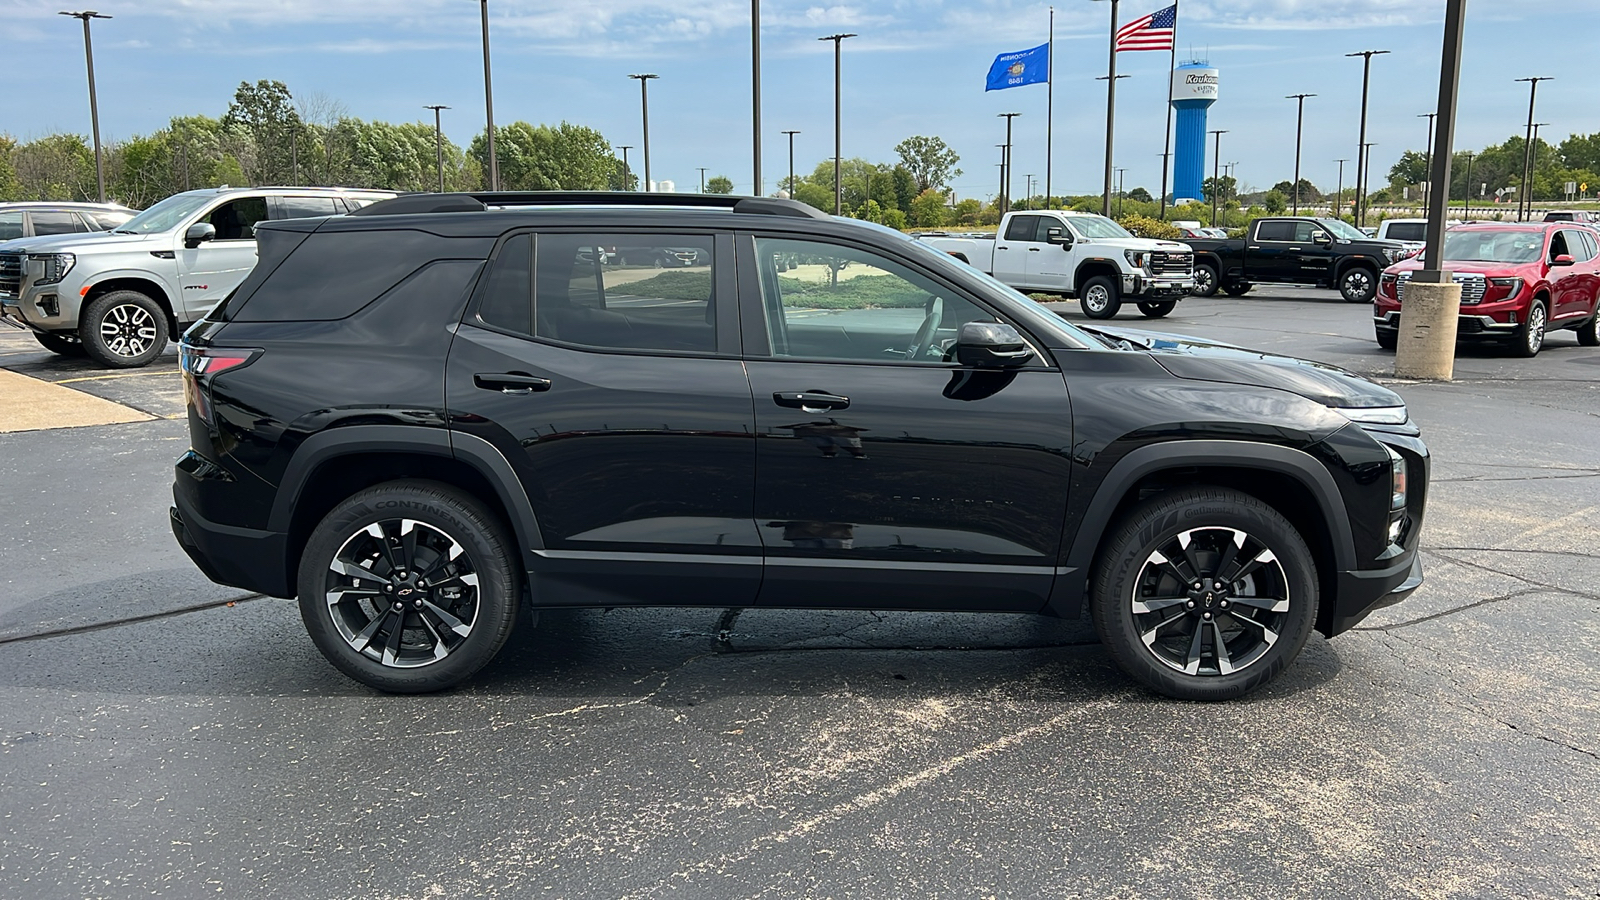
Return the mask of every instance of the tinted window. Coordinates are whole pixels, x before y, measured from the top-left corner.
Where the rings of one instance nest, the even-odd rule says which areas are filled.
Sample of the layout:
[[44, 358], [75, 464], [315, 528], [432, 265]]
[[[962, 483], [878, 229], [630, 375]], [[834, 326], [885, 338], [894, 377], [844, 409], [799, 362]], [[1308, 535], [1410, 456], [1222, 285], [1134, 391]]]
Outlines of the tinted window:
[[995, 321], [995, 317], [909, 268], [871, 252], [845, 246], [815, 242], [761, 238], [756, 243], [768, 332], [774, 356], [906, 363], [913, 346], [921, 351], [914, 362], [941, 363], [953, 360], [954, 338], [961, 325], [971, 321]]
[[33, 211], [29, 213], [32, 222], [34, 235], [39, 236], [78, 233], [87, 230], [73, 213], [64, 211]]
[[1319, 233], [1324, 233], [1314, 223], [1306, 222], [1294, 222], [1293, 241], [1297, 243], [1309, 243], [1313, 241]]
[[532, 236], [527, 234], [512, 236], [503, 244], [490, 269], [477, 317], [487, 324], [521, 334], [532, 334]]
[[1289, 221], [1273, 220], [1271, 221], [1261, 221], [1257, 223], [1256, 239], [1262, 241], [1288, 242], [1294, 239], [1296, 223]]
[[1597, 246], [1597, 240], [1596, 235], [1588, 232], [1582, 232], [1581, 237], [1584, 242], [1589, 259], [1593, 259], [1600, 254], [1600, 246]]
[[254, 197], [231, 201], [218, 207], [205, 219], [216, 228], [216, 240], [254, 240], [254, 224], [268, 218], [266, 198]]
[[1560, 233], [1565, 237], [1568, 250], [1576, 262], [1584, 262], [1593, 258], [1593, 254], [1590, 250], [1584, 233], [1574, 230], [1564, 230]]
[[23, 226], [22, 215], [20, 211], [0, 213], [0, 240], [9, 240], [23, 237]]
[[336, 210], [333, 198], [323, 197], [282, 197], [277, 199], [279, 210], [278, 218], [287, 219], [331, 216], [343, 210]]
[[1421, 242], [1426, 240], [1426, 223], [1395, 223], [1388, 226], [1386, 233], [1387, 238], [1392, 240]]
[[537, 237], [534, 293], [535, 335], [557, 341], [605, 349], [713, 352], [716, 348], [713, 239], [708, 235], [546, 234]]
[[1049, 241], [1049, 232], [1052, 228], [1057, 229], [1064, 235], [1068, 234], [1066, 229], [1059, 220], [1049, 217], [1037, 217], [1038, 224], [1036, 234], [1034, 239], [1038, 242], [1044, 243]]
[[105, 212], [93, 211], [85, 214], [86, 216], [98, 230], [111, 230], [116, 228], [131, 219], [134, 214], [130, 212]]
[[1550, 262], [1560, 255], [1571, 255], [1572, 252], [1568, 245], [1567, 236], [1570, 232], [1558, 231], [1551, 235], [1547, 258]]
[[1037, 226], [1043, 217], [1033, 216], [1013, 216], [1008, 224], [1004, 238], [1005, 240], [1026, 241], [1031, 241], [1035, 240]]
[[300, 244], [232, 315], [235, 321], [320, 321], [340, 319], [359, 310], [426, 263], [460, 254], [451, 240], [412, 230], [388, 230], [384, 231], [318, 232]]

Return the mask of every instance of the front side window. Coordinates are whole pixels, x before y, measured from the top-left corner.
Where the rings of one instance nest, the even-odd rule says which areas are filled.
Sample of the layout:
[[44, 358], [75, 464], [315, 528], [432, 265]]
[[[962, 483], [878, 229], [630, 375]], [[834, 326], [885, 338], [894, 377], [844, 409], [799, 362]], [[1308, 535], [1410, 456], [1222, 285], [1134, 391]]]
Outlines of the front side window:
[[255, 197], [230, 201], [214, 209], [206, 219], [216, 230], [215, 241], [234, 241], [255, 240], [254, 226], [259, 222], [268, 219], [267, 203], [265, 198]]
[[904, 265], [871, 252], [848, 246], [803, 240], [757, 238], [756, 249], [768, 335], [774, 356], [871, 362], [947, 363], [954, 360], [954, 342], [961, 325], [973, 321], [997, 321], [993, 315]]
[[1344, 240], [1358, 241], [1367, 240], [1368, 236], [1353, 226], [1339, 219], [1320, 218], [1316, 221], [1337, 237]]
[[1074, 215], [1067, 220], [1077, 232], [1088, 239], [1120, 239], [1133, 237], [1133, 235], [1111, 219], [1096, 215]]

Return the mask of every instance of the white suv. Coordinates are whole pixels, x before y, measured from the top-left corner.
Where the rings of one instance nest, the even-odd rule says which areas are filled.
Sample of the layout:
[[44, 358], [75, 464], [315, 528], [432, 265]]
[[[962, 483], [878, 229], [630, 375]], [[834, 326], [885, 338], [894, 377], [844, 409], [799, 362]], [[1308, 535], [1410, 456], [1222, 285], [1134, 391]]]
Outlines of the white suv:
[[297, 187], [223, 188], [176, 193], [106, 234], [49, 236], [12, 241], [0, 248], [0, 319], [31, 330], [45, 348], [63, 355], [85, 354], [104, 366], [123, 368], [147, 365], [163, 350], [170, 336], [203, 317], [247, 276], [256, 263], [255, 224], [260, 221], [341, 215], [373, 202], [395, 196], [395, 192]]

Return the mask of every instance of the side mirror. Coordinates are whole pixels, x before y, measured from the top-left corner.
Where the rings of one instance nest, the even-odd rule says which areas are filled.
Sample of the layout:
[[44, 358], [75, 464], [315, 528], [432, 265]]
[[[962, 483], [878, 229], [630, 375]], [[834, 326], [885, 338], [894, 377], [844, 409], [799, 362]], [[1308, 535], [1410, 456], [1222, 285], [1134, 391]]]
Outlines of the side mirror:
[[990, 322], [967, 322], [959, 331], [956, 346], [956, 358], [960, 365], [983, 368], [1011, 368], [1026, 364], [1033, 356], [1033, 352], [1014, 328], [1006, 324]]
[[1561, 254], [1554, 257], [1549, 265], [1558, 267], [1574, 265], [1575, 261], [1571, 255], [1567, 254]]
[[1071, 236], [1062, 228], [1051, 227], [1047, 231], [1047, 243], [1060, 245], [1069, 249], [1073, 242]]
[[1322, 231], [1318, 231], [1313, 234], [1313, 241], [1318, 244], [1325, 247], [1331, 246], [1333, 241], [1332, 237], [1328, 232]]
[[214, 240], [216, 236], [216, 228], [208, 222], [197, 222], [188, 227], [185, 234], [184, 243], [187, 248], [192, 249], [198, 247], [200, 243]]

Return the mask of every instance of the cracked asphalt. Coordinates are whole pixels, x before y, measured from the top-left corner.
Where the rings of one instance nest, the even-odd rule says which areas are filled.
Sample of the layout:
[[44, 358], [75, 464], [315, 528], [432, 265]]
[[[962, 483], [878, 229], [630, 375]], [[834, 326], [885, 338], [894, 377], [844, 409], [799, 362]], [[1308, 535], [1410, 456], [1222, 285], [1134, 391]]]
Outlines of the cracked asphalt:
[[[190, 566], [165, 526], [171, 463], [187, 442], [171, 357], [145, 375], [113, 379], [40, 352], [26, 336], [0, 332], [0, 365], [107, 397], [162, 417], [151, 422], [0, 435], [0, 491], [8, 539], [0, 543], [0, 897], [816, 897], [1267, 897], [1600, 898], [1600, 353], [1558, 333], [1534, 361], [1464, 349], [1453, 384], [1398, 384], [1436, 459], [1424, 542], [1428, 581], [1417, 594], [1331, 642], [1316, 637], [1283, 678], [1242, 702], [1204, 705], [1167, 701], [1135, 687], [1112, 666], [1087, 624], [1021, 616], [651, 609], [549, 611], [464, 690], [427, 697], [381, 697], [340, 677], [312, 649], [293, 605], [211, 585]], [[1321, 359], [1386, 379], [1391, 358], [1373, 345], [1367, 311], [1320, 290], [1260, 289], [1241, 299], [1187, 300], [1165, 321], [1120, 321]]]

